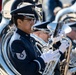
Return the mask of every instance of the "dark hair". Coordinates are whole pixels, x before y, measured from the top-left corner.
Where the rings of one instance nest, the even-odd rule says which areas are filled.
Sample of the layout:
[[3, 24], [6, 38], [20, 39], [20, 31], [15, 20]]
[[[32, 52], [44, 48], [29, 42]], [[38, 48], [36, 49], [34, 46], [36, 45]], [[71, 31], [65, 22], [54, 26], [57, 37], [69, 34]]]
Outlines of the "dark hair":
[[23, 21], [25, 17], [23, 15], [19, 15], [15, 14], [13, 16], [12, 14], [12, 19], [14, 24], [17, 26], [18, 25], [17, 20], [18, 19], [22, 20]]

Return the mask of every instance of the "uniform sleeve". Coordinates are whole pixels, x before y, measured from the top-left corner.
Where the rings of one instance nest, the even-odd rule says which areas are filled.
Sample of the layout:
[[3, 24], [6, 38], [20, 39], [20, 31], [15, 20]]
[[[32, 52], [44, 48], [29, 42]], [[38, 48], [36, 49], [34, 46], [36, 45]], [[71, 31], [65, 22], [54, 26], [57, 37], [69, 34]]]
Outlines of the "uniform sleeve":
[[27, 46], [26, 48], [23, 43], [21, 41], [17, 40], [15, 41], [11, 44], [12, 52], [11, 50], [13, 58], [19, 72], [23, 75], [36, 75], [40, 72], [38, 71], [43, 71], [45, 67], [45, 64], [42, 58], [40, 57], [39, 57], [35, 59], [30, 60], [27, 50]]

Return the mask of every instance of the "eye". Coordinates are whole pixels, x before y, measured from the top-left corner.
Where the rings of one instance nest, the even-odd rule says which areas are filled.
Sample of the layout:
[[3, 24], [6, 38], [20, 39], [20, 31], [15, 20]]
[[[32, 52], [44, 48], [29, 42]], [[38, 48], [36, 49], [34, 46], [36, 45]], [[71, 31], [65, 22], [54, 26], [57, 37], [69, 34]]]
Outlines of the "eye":
[[34, 21], [34, 23], [36, 23], [36, 19], [34, 18], [26, 18], [23, 20]]

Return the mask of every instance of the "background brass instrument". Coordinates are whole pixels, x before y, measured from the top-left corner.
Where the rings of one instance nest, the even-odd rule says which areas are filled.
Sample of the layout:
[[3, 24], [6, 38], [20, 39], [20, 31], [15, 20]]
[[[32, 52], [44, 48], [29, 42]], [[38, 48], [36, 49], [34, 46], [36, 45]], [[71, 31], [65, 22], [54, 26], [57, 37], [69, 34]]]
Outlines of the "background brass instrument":
[[75, 7], [76, 9], [76, 1], [72, 6], [65, 8], [62, 9], [57, 13], [54, 21], [55, 23], [60, 21], [61, 17], [66, 14], [71, 13], [75, 13], [76, 11]]
[[69, 46], [67, 51], [65, 53], [65, 61], [63, 62], [59, 62], [62, 63], [61, 68], [60, 66], [61, 74], [62, 75], [67, 75], [68, 70], [69, 66], [70, 56], [72, 45], [71, 40], [68, 38], [64, 38], [68, 41], [69, 41], [70, 46]]

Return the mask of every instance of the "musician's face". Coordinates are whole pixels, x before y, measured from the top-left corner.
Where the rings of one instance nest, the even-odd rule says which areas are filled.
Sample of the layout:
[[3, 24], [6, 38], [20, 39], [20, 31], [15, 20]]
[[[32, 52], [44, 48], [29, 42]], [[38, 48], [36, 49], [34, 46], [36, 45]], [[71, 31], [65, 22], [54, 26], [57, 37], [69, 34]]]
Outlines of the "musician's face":
[[39, 37], [40, 37], [46, 42], [48, 42], [48, 38], [50, 37], [49, 34], [42, 32]]
[[69, 36], [72, 40], [76, 40], [76, 30], [72, 29], [72, 31], [66, 35]]
[[33, 33], [35, 34], [46, 42], [48, 42], [48, 38], [51, 36], [49, 34], [42, 31], [37, 31]]
[[25, 18], [23, 21], [19, 19], [17, 20], [18, 22], [18, 28], [29, 34], [32, 32], [31, 28], [34, 24], [34, 20], [32, 19]]

